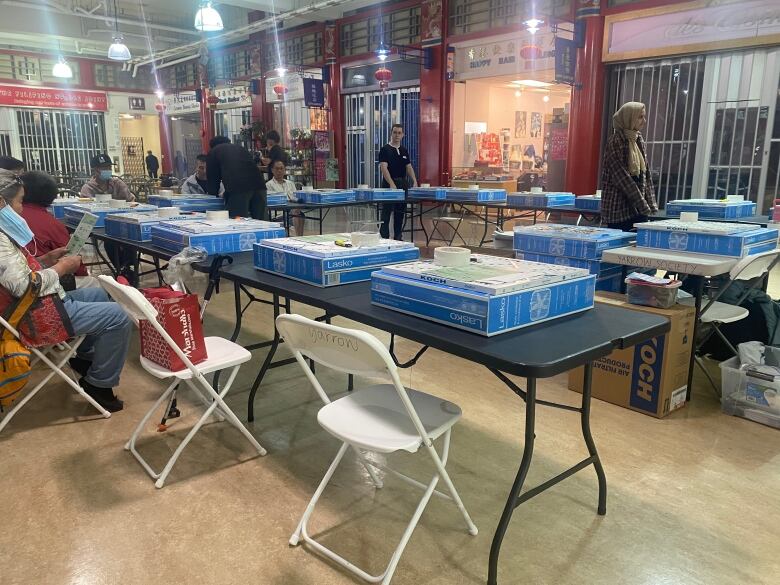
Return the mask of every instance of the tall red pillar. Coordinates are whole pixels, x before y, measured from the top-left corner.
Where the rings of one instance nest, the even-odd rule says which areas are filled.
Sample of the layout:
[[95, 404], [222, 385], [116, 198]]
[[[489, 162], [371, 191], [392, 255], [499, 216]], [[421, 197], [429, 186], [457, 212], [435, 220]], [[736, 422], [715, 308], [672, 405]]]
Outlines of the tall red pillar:
[[341, 75], [341, 70], [338, 64], [330, 64], [330, 83], [328, 89], [328, 100], [330, 107], [330, 127], [333, 138], [334, 157], [338, 159], [339, 177], [336, 188], [346, 188], [346, 156], [345, 129], [342, 118], [342, 103], [340, 91]]
[[449, 167], [451, 134], [449, 112], [448, 114], [450, 84], [445, 80], [446, 58], [446, 49], [447, 19], [442, 16], [448, 13], [448, 0], [423, 0], [421, 8], [421, 43], [424, 49], [430, 53], [429, 68], [421, 67], [420, 73], [419, 140], [419, 168], [415, 169], [419, 182], [440, 185], [446, 184], [443, 171]]
[[172, 173], [172, 166], [173, 162], [172, 151], [172, 137], [170, 125], [170, 119], [166, 117], [165, 111], [163, 108], [159, 114], [159, 129], [161, 152], [161, 173], [166, 174]]
[[203, 64], [198, 64], [199, 79], [199, 83], [201, 90], [200, 113], [201, 119], [201, 134], [202, 152], [206, 154], [209, 150], [209, 142], [215, 136], [215, 131], [213, 111], [208, 107], [208, 98], [210, 94], [208, 89], [208, 74], [206, 68]]
[[593, 194], [597, 188], [602, 124], [602, 110], [605, 80], [605, 68], [601, 58], [603, 41], [604, 21], [602, 16], [586, 18], [585, 46], [577, 51], [577, 67], [575, 79], [575, 86], [572, 93], [565, 189], [578, 195]]

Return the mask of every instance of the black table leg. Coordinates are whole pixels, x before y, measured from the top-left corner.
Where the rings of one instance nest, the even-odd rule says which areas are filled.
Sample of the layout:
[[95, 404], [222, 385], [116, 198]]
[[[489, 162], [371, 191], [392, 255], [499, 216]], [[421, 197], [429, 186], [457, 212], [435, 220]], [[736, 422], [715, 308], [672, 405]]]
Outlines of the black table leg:
[[234, 298], [236, 317], [234, 330], [230, 338], [231, 342], [236, 342], [240, 333], [242, 322], [242, 317], [243, 313], [241, 301], [241, 287], [238, 281], [234, 281]]
[[[260, 384], [266, 373], [270, 365], [278, 347], [280, 340], [280, 336], [275, 325], [275, 321], [280, 313], [279, 294], [273, 294], [274, 321], [274, 337], [270, 349], [254, 382], [249, 395], [248, 404], [248, 421], [254, 421], [254, 399]], [[289, 300], [286, 306], [289, 306]]]
[[593, 460], [593, 464], [597, 475], [599, 490], [597, 514], [601, 515], [606, 515], [606, 507], [607, 489], [606, 476], [591, 433], [590, 424], [590, 414], [592, 387], [592, 364], [590, 361], [584, 368], [581, 419], [581, 429], [589, 454]]
[[695, 316], [694, 325], [691, 342], [691, 354], [689, 360], [689, 364], [687, 384], [686, 401], [690, 401], [692, 393], [692, 386], [695, 363], [696, 340], [700, 329], [700, 316], [704, 286], [704, 276], [689, 275], [689, 278], [695, 279], [694, 283], [695, 289]]
[[488, 578], [487, 585], [497, 585], [498, 562], [501, 545], [516, 505], [518, 497], [525, 481], [532, 459], [535, 435], [536, 382], [536, 378], [528, 378], [525, 398], [526, 404], [525, 441], [521, 464], [511, 489], [492, 542], [489, 558]]

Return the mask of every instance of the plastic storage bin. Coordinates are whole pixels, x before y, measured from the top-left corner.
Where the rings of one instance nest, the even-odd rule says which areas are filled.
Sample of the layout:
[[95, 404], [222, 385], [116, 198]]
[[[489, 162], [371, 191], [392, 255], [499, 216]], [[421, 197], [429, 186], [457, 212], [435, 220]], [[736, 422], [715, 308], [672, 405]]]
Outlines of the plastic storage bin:
[[659, 308], [670, 308], [677, 302], [677, 295], [681, 282], [677, 281], [675, 285], [664, 286], [647, 283], [626, 282], [627, 299], [630, 304], [647, 306]]
[[[720, 363], [722, 396], [721, 401], [722, 411], [727, 414], [744, 418], [776, 428], [780, 428], [780, 384], [755, 378], [748, 376], [740, 367], [739, 357], [734, 357]], [[768, 351], [780, 352], [780, 348], [774, 348], [767, 347]]]

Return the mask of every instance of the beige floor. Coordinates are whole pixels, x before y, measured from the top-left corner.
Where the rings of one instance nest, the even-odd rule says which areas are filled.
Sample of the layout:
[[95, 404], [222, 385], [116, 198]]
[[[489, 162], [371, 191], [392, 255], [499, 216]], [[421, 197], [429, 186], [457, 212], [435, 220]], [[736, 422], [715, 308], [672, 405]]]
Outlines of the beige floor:
[[[149, 584], [351, 584], [359, 581], [301, 548], [291, 548], [286, 544], [307, 502], [339, 445], [316, 425], [319, 402], [296, 365], [271, 371], [256, 403], [257, 420], [247, 426], [270, 453], [255, 459], [248, 443], [226, 423], [208, 424], [185, 452], [165, 488], [159, 491], [123, 446], [132, 429], [163, 386], [139, 369], [135, 343], [119, 390], [127, 409], [108, 420], [99, 419], [61, 383], [47, 389], [0, 435], [0, 491], [3, 495], [0, 584], [50, 585]], [[519, 508], [503, 546], [501, 584], [747, 585], [780, 583], [780, 432], [748, 421], [720, 414], [716, 397], [700, 383], [689, 406], [661, 421], [595, 400], [592, 426], [609, 481], [608, 515], [596, 516], [596, 477], [588, 469]], [[403, 381], [460, 403], [465, 415], [454, 431], [450, 472], [481, 533], [469, 537], [452, 505], [437, 499], [430, 504], [397, 570], [393, 584], [476, 584], [485, 582], [488, 547], [521, 454], [524, 404], [485, 370], [436, 351], [429, 351], [416, 367], [403, 373]], [[368, 570], [381, 571], [419, 496], [391, 476], [383, 490], [376, 491], [351, 457], [338, 472], [313, 521], [312, 529], [328, 544]], [[529, 481], [536, 484], [585, 456], [576, 414], [540, 408], [535, 458]], [[194, 408], [182, 399], [185, 415], [163, 436], [150, 426], [140, 447], [158, 465], [163, 463], [193, 420]], [[206, 323], [209, 334], [228, 334], [232, 328], [232, 294], [225, 290], [209, 307]], [[243, 370], [229, 402], [243, 420], [248, 387], [265, 352], [259, 351]], [[271, 332], [270, 310], [254, 306], [245, 322], [243, 340], [267, 339]], [[540, 383], [540, 397], [574, 403], [579, 396], [565, 389], [565, 376]], [[423, 456], [391, 456], [395, 466], [426, 480], [431, 470]], [[324, 375], [334, 397], [345, 391], [345, 380], [339, 375]], [[399, 355], [411, 355], [416, 346], [401, 342]]]

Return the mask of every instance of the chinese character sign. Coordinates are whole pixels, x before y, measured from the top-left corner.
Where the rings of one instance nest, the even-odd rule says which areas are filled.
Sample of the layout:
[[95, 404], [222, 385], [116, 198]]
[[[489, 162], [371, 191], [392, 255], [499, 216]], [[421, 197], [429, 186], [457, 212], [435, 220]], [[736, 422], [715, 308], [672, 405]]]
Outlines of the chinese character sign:
[[576, 57], [576, 45], [574, 41], [558, 37], [555, 40], [555, 78], [556, 82], [573, 85], [575, 81]]
[[324, 85], [322, 79], [303, 78], [304, 96], [304, 102], [306, 107], [313, 107], [320, 108], [324, 107]]

